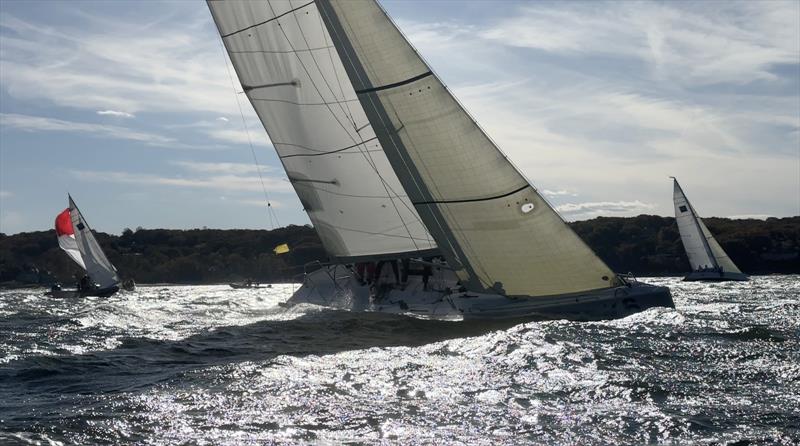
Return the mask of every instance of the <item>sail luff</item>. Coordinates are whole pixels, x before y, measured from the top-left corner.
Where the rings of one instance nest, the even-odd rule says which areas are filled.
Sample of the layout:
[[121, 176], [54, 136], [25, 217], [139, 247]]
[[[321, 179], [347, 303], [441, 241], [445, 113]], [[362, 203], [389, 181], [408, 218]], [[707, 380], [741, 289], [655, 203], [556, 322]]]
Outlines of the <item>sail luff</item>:
[[269, 0], [264, 2], [207, 2], [232, 64], [246, 95], [270, 138], [286, 173], [332, 261], [348, 261], [381, 257], [392, 254], [398, 257], [412, 256], [416, 253], [433, 253], [436, 247], [385, 156], [357, 98], [318, 12], [315, 2]]
[[455, 271], [471, 291], [489, 291], [518, 296], [542, 296], [573, 293], [615, 286], [615, 275], [582, 241], [495, 146], [411, 46], [375, 1], [355, 3], [335, 0], [318, 0], [317, 3], [352, 83], [382, 145], [418, 212]]

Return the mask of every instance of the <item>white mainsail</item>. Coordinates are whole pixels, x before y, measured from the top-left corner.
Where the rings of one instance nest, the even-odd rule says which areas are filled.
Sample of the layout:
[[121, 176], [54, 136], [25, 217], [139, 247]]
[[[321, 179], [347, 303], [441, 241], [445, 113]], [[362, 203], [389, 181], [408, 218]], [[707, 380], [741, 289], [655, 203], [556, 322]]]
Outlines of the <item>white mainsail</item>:
[[678, 229], [691, 266], [694, 271], [706, 268], [721, 268], [727, 272], [741, 273], [713, 236], [689, 202], [677, 180], [673, 177], [673, 198]]
[[84, 268], [92, 280], [98, 285], [100, 289], [106, 289], [115, 286], [119, 283], [119, 279], [116, 269], [107, 258], [95, 238], [88, 224], [70, 196], [69, 199], [69, 209], [74, 236]]
[[[616, 276], [571, 229], [506, 158], [466, 112], [418, 54], [375, 1], [318, 0], [314, 3], [319, 9], [359, 99], [381, 145], [416, 209], [448, 261], [453, 266], [467, 288], [476, 291], [490, 290], [512, 296], [543, 296], [565, 294], [612, 287], [617, 284]], [[286, 17], [302, 15], [305, 11], [297, 10]]]
[[208, 5], [244, 91], [268, 133], [286, 171], [328, 254], [335, 260], [343, 261], [377, 257], [433, 254], [436, 244], [418, 215], [391, 166], [351, 84], [314, 1], [209, 1]]

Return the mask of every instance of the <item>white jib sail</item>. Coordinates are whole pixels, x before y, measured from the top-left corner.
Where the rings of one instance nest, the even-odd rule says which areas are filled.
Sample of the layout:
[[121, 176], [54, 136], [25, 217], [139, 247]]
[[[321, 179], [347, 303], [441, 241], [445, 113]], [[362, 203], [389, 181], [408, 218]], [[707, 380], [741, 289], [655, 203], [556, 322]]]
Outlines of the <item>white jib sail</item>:
[[413, 255], [436, 247], [391, 167], [356, 95], [314, 2], [269, 0], [256, 2], [242, 1], [209, 1], [208, 5], [243, 89], [264, 126], [303, 205], [330, 256], [338, 260], [386, 255]]
[[427, 227], [467, 287], [475, 291], [491, 290], [512, 296], [542, 296], [566, 294], [610, 287], [616, 285], [615, 274], [568, 226], [488, 138], [416, 52], [375, 1], [318, 0], [318, 6], [360, 100], [389, 159]]
[[676, 219], [680, 235], [692, 269], [711, 268], [722, 267], [723, 271], [734, 272], [741, 272], [732, 261], [712, 235], [687, 199], [677, 180], [673, 178], [673, 197]]
[[71, 197], [69, 197], [69, 206], [72, 225], [74, 231], [75, 239], [87, 272], [91, 279], [102, 289], [113, 287], [119, 283], [119, 279], [116, 269], [107, 258], [95, 238], [88, 224], [83, 217]]

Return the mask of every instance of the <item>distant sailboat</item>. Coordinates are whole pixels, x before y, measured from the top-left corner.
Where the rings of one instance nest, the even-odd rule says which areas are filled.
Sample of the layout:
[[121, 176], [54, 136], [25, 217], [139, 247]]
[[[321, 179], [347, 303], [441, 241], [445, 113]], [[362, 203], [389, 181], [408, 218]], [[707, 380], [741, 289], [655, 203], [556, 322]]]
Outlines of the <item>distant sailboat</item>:
[[120, 280], [116, 269], [108, 259], [96, 240], [88, 224], [73, 201], [72, 197], [68, 195], [69, 207], [56, 216], [55, 227], [59, 245], [73, 261], [86, 271], [86, 276], [78, 288], [73, 290], [56, 288], [48, 293], [54, 297], [109, 296], [119, 291]]
[[571, 229], [475, 123], [375, 1], [305, 0], [270, 0], [258, 2], [207, 1], [242, 87], [269, 135], [287, 173], [331, 260], [309, 274], [288, 303], [308, 302], [357, 309], [407, 313], [425, 316], [473, 318], [546, 317], [589, 319], [619, 317], [653, 306], [674, 306], [668, 289], [635, 282], [614, 273]]
[[693, 271], [683, 279], [686, 281], [748, 281], [748, 276], [742, 273], [725, 252], [710, 232], [686, 197], [676, 178], [672, 177], [674, 182], [673, 195], [676, 218], [681, 238], [691, 266]]

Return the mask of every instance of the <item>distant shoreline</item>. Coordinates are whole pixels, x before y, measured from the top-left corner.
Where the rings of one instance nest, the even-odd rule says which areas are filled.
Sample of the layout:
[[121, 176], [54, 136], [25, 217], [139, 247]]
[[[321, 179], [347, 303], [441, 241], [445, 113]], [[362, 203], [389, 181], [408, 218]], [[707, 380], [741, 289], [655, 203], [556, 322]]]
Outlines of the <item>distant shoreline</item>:
[[[132, 278], [140, 284], [173, 284], [222, 285], [249, 279], [262, 283], [288, 283], [301, 281], [304, 265], [327, 260], [328, 256], [314, 228], [310, 226], [288, 226], [272, 230], [230, 230], [208, 229], [179, 230], [151, 229], [126, 230], [119, 236], [96, 232], [96, 238], [123, 278]], [[571, 222], [570, 226], [613, 271], [632, 274], [637, 277], [681, 277], [691, 270], [673, 217], [641, 215], [636, 217], [600, 217], [590, 220]], [[800, 216], [762, 220], [707, 218], [703, 221], [740, 270], [751, 275], [800, 274]], [[0, 234], [0, 283], [71, 283], [81, 271], [59, 248], [54, 230], [10, 235]], [[277, 256], [272, 250], [283, 243], [289, 246], [289, 252]]]

